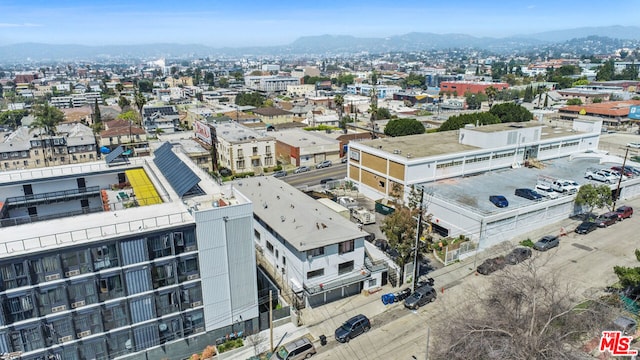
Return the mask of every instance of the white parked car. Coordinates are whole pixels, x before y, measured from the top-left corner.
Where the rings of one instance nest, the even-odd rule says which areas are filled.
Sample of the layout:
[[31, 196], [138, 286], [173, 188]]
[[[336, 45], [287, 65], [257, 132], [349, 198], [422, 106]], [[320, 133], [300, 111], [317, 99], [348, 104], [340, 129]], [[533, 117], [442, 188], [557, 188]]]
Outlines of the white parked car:
[[549, 186], [541, 184], [537, 184], [535, 187], [535, 191], [541, 195], [550, 199], [554, 199], [558, 197], [559, 193], [555, 191]]
[[627, 147], [636, 148], [640, 148], [640, 142], [631, 142], [626, 145]]

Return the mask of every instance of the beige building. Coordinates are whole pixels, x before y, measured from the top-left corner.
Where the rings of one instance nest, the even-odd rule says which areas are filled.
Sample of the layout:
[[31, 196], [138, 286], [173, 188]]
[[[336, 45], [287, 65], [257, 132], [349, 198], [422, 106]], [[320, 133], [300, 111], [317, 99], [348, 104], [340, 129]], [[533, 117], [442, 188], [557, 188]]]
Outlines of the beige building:
[[57, 127], [56, 135], [50, 136], [42, 133], [40, 129], [30, 129], [26, 127], [21, 127], [6, 137], [4, 141], [0, 143], [0, 170], [4, 171], [44, 167], [95, 161], [97, 156], [96, 140], [91, 129], [83, 124], [62, 124]]
[[275, 151], [275, 140], [272, 136], [268, 136], [266, 131], [256, 131], [234, 122], [227, 122], [225, 123], [212, 124], [213, 130], [211, 135], [216, 145], [217, 155], [220, 166], [228, 168], [234, 173], [240, 173], [253, 172], [256, 174], [262, 174], [264, 168], [272, 168], [276, 166]]

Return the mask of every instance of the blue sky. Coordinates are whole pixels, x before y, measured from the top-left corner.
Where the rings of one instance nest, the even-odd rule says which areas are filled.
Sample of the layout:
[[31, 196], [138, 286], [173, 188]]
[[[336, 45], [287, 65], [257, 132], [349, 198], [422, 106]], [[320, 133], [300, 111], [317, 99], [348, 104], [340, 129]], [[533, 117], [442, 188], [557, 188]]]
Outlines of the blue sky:
[[188, 44], [202, 44], [217, 47], [285, 45], [302, 36], [330, 34], [363, 37], [380, 37], [403, 34], [411, 32], [460, 33], [478, 36], [504, 37], [514, 35], [589, 26], [635, 25], [640, 14], [640, 0], [621, 0], [600, 2], [561, 0], [514, 1], [510, 0], [399, 1], [395, 0], [291, 1], [241, 1], [119, 0], [106, 1], [100, 0], [0, 0], [0, 45], [27, 42], [59, 44], [108, 45], [124, 45], [166, 42]]

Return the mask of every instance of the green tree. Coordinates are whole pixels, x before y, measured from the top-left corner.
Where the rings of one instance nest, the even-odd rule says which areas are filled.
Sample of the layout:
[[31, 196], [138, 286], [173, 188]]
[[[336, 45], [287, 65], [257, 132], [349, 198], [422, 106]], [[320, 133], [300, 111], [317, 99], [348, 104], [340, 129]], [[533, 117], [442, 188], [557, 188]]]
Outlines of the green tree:
[[384, 130], [385, 135], [395, 137], [400, 136], [404, 136], [418, 134], [423, 134], [425, 131], [424, 125], [416, 119], [393, 119], [388, 122]]
[[532, 86], [527, 86], [525, 90], [524, 96], [523, 99], [524, 102], [531, 103], [533, 100], [533, 90]]
[[[617, 275], [621, 285], [626, 289], [637, 289], [640, 285], [640, 267], [632, 267], [614, 266], [614, 273]], [[636, 249], [635, 252], [635, 256], [638, 261], [640, 261], [640, 250]]]
[[134, 110], [128, 110], [119, 114], [116, 118], [119, 119], [132, 122], [140, 125], [141, 119], [138, 112]]
[[124, 88], [123, 84], [119, 83], [118, 82], [115, 86], [115, 88], [119, 95], [124, 89]]
[[355, 76], [352, 74], [341, 74], [334, 80], [336, 80], [336, 84], [340, 86], [344, 86], [348, 85], [353, 84], [355, 80]]
[[94, 105], [93, 119], [93, 123], [98, 124], [102, 122], [100, 110], [99, 105], [97, 100], [96, 98]]
[[572, 99], [568, 99], [566, 103], [568, 105], [581, 105], [583, 104], [581, 99], [579, 98], [570, 98]]
[[588, 85], [590, 82], [589, 80], [585, 78], [582, 78], [577, 80], [572, 83], [572, 87], [575, 87], [584, 85]]
[[599, 67], [597, 72], [596, 75], [596, 80], [599, 81], [609, 81], [614, 79], [615, 77], [615, 64], [613, 59], [610, 59], [604, 63]]
[[496, 124], [501, 122], [498, 117], [488, 112], [481, 112], [479, 113], [465, 114], [450, 116], [438, 129], [438, 131], [445, 131], [456, 130], [462, 128], [467, 124], [479, 125], [483, 125]]
[[130, 107], [131, 103], [125, 96], [120, 96], [118, 102], [118, 104], [122, 111], [125, 111]]
[[587, 209], [586, 214], [588, 215], [592, 213], [595, 208], [601, 208], [607, 206], [611, 206], [613, 201], [610, 187], [607, 185], [600, 185], [586, 184], [581, 186], [574, 201], [576, 206]]
[[371, 84], [375, 86], [376, 84], [377, 86], [378, 78], [377, 71], [373, 70], [371, 76]]
[[235, 100], [235, 104], [241, 106], [248, 106], [261, 107], [266, 99], [264, 96], [256, 92], [250, 93], [241, 93], [236, 96]]
[[383, 107], [379, 107], [377, 110], [376, 117], [378, 119], [390, 119], [393, 117], [388, 109]]
[[502, 123], [511, 122], [518, 122], [531, 121], [533, 118], [533, 114], [522, 106], [509, 102], [511, 103], [504, 103], [493, 106], [488, 112], [498, 117]]
[[342, 94], [338, 94], [334, 96], [334, 101], [336, 108], [338, 116], [338, 121], [340, 125], [340, 127], [343, 131], [343, 133], [347, 133], [346, 123], [343, 118], [344, 102], [344, 97]]
[[153, 82], [150, 80], [143, 79], [143, 80], [138, 81], [138, 91], [140, 92], [147, 93], [151, 93], [153, 90]]
[[487, 95], [489, 103], [489, 107], [491, 108], [493, 104], [493, 102], [496, 98], [497, 93], [497, 89], [492, 86], [490, 86], [485, 89], [485, 94]]
[[143, 118], [142, 113], [143, 108], [144, 106], [147, 102], [146, 97], [140, 92], [136, 92], [135, 97], [134, 95], [134, 100], [136, 107], [137, 108], [141, 119]]
[[426, 86], [426, 77], [423, 75], [416, 74], [411, 72], [408, 76], [403, 79], [402, 83], [404, 88], [425, 88]]
[[5, 126], [9, 126], [10, 128], [15, 129], [21, 125], [21, 119], [29, 114], [27, 110], [9, 110], [7, 111], [0, 112], [0, 124]]
[[222, 88], [227, 88], [229, 86], [229, 82], [227, 78], [225, 77], [221, 77], [223, 78], [219, 78], [218, 82], [218, 86]]

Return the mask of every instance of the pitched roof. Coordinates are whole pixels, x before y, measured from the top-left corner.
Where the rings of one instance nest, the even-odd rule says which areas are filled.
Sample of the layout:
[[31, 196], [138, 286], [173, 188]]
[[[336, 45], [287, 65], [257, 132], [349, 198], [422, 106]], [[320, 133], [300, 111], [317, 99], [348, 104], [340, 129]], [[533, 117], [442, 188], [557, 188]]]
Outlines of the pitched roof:
[[272, 107], [266, 107], [264, 108], [256, 108], [256, 109], [252, 111], [256, 114], [263, 116], [282, 116], [291, 115], [291, 113], [287, 111], [278, 108]]

